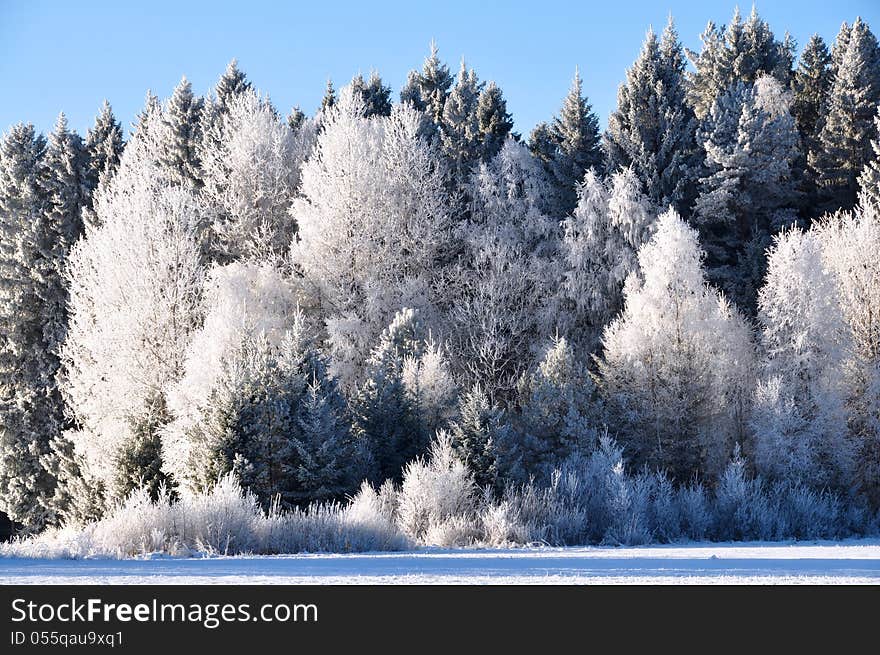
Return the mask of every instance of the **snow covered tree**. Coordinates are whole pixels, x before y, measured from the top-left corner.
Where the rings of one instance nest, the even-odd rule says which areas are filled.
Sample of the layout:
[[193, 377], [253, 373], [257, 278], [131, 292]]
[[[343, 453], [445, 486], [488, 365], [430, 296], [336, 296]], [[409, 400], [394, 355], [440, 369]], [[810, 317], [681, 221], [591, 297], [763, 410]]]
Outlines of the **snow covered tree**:
[[443, 110], [441, 128], [441, 141], [444, 151], [451, 161], [452, 167], [460, 180], [464, 180], [480, 156], [483, 139], [478, 117], [478, 105], [481, 88], [473, 69], [468, 71], [463, 59], [456, 83], [447, 97]]
[[749, 18], [744, 22], [737, 7], [731, 21], [725, 28], [719, 29], [710, 21], [700, 38], [703, 45], [700, 53], [687, 51], [695, 69], [689, 76], [690, 101], [699, 120], [707, 116], [719, 97], [737, 82], [751, 84], [763, 75], [771, 75], [786, 88], [790, 82], [794, 44], [788, 35], [782, 42], [777, 41], [766, 22], [761, 19], [754, 6]]
[[618, 106], [609, 119], [609, 126], [605, 136], [606, 164], [610, 173], [631, 166], [655, 205], [663, 207], [674, 206], [681, 212], [687, 212], [694, 199], [694, 190], [701, 164], [696, 141], [697, 122], [685, 98], [685, 62], [681, 45], [671, 17], [660, 40], [650, 29], [639, 56], [627, 73], [627, 78], [618, 91]]
[[651, 235], [656, 212], [640, 189], [640, 183], [631, 167], [614, 173], [607, 186], [590, 170], [578, 190], [578, 204], [573, 214], [562, 222], [563, 232], [561, 251], [564, 268], [560, 287], [557, 294], [559, 325], [562, 332], [585, 357], [597, 347], [603, 327], [622, 309], [622, 293], [625, 280], [637, 267], [636, 253]]
[[640, 272], [628, 279], [624, 292], [625, 306], [622, 314], [606, 328], [603, 338], [604, 351], [598, 362], [597, 381], [618, 439], [627, 450], [633, 468], [646, 464], [667, 470], [674, 479], [686, 480], [696, 473], [710, 477], [717, 475], [736, 441], [745, 437], [745, 415], [753, 355], [749, 327], [733, 306], [705, 283], [697, 234], [671, 209], [658, 218], [655, 235], [638, 252]]
[[551, 196], [540, 165], [524, 146], [509, 139], [492, 162], [480, 164], [473, 176], [470, 194], [473, 199], [471, 217], [462, 227], [467, 258], [457, 285], [457, 296], [451, 311], [456, 335], [458, 367], [463, 373], [467, 386], [480, 385], [492, 402], [503, 402], [515, 388], [518, 378], [532, 366], [533, 349], [552, 332], [552, 313], [550, 308], [553, 286], [558, 275], [555, 271], [556, 225], [546, 212]]
[[287, 126], [295, 133], [305, 124], [306, 116], [298, 105], [293, 107], [287, 117]]
[[218, 215], [212, 224], [213, 234], [212, 252], [215, 259], [227, 261], [245, 256], [257, 259], [278, 258], [286, 254], [296, 230], [290, 210], [298, 186], [301, 166], [314, 145], [316, 130], [313, 121], [305, 121], [296, 132], [292, 131], [266, 100], [250, 90], [233, 98], [220, 118], [223, 141], [215, 145], [205, 141], [200, 151], [203, 184], [202, 195], [215, 209]]
[[320, 115], [326, 114], [332, 107], [334, 107], [337, 101], [337, 96], [331, 79], [328, 78], [324, 93], [319, 110]]
[[398, 312], [383, 333], [367, 362], [367, 378], [352, 399], [353, 431], [370, 455], [370, 480], [376, 483], [389, 479], [399, 480], [405, 464], [425, 452], [431, 436], [420, 414], [416, 397], [408, 391], [404, 376], [406, 361], [420, 360], [424, 352], [423, 329], [414, 310], [406, 308]]
[[370, 76], [369, 80], [365, 82], [361, 74], [356, 75], [352, 80], [351, 85], [352, 91], [361, 94], [365, 108], [365, 116], [389, 116], [391, 113], [392, 104], [390, 99], [391, 91], [390, 87], [384, 85], [380, 77], [377, 72], [373, 71]]
[[0, 304], [0, 508], [14, 521], [30, 529], [38, 529], [54, 520], [50, 507], [55, 481], [40, 462], [40, 458], [48, 454], [51, 439], [60, 432], [62, 416], [58, 404], [54, 378], [58, 360], [53, 362], [43, 332], [44, 304], [41, 300], [41, 273], [45, 273], [50, 261], [42, 249], [52, 244], [44, 209], [41, 184], [46, 146], [45, 137], [36, 134], [33, 125], [18, 123], [4, 135], [0, 152]]
[[245, 73], [238, 68], [237, 60], [234, 57], [229, 63], [225, 71], [215, 86], [214, 95], [222, 113], [226, 111], [233, 99], [245, 93], [251, 89], [251, 84], [247, 79]]
[[873, 158], [866, 164], [859, 178], [860, 196], [860, 200], [861, 204], [871, 203], [880, 208], [880, 106], [878, 106], [878, 112], [875, 118], [875, 130], [878, 135], [871, 143], [874, 154]]
[[473, 387], [462, 395], [459, 406], [459, 417], [452, 423], [450, 431], [453, 448], [458, 456], [470, 469], [478, 486], [482, 488], [494, 488], [500, 483], [497, 459], [498, 439], [503, 427], [504, 413], [491, 403], [485, 392], [478, 385]]
[[855, 456], [852, 442], [848, 437], [845, 407], [846, 391], [844, 368], [850, 348], [848, 331], [840, 305], [835, 274], [824, 264], [822, 239], [816, 229], [806, 232], [793, 228], [778, 235], [770, 252], [766, 282], [759, 295], [759, 318], [762, 326], [761, 339], [764, 354], [762, 379], [757, 389], [752, 418], [754, 437], [754, 461], [758, 473], [769, 478], [795, 481], [815, 488], [834, 487], [845, 491], [852, 484]]
[[880, 333], [875, 316], [877, 304], [880, 300], [880, 269], [876, 255], [880, 246], [880, 216], [874, 204], [868, 203], [852, 212], [844, 212], [830, 217], [817, 226], [823, 245], [823, 265], [834, 273], [837, 283], [838, 303], [849, 332], [850, 354], [845, 370], [839, 374], [846, 380], [848, 423], [855, 450], [855, 484], [875, 506], [880, 506], [880, 402], [880, 378], [878, 374], [880, 358]]
[[443, 123], [442, 119], [448, 93], [453, 83], [453, 78], [446, 64], [439, 59], [439, 54], [436, 44], [432, 39], [430, 46], [430, 53], [424, 62], [421, 72], [413, 71], [409, 74], [406, 84], [401, 92], [401, 102], [412, 104], [416, 109], [425, 111], [437, 127]]
[[826, 111], [819, 136], [820, 148], [810, 160], [810, 166], [816, 170], [820, 201], [823, 207], [832, 210], [839, 208], [849, 209], [855, 204], [858, 191], [858, 176], [871, 157], [871, 140], [878, 137], [873, 120], [880, 102], [880, 50], [876, 39], [862, 19], [856, 19], [846, 38], [846, 44], [835, 44], [834, 76], [831, 83]]
[[111, 177], [117, 170], [124, 145], [123, 141], [121, 125], [116, 119], [109, 103], [105, 100], [92, 128], [89, 129], [84, 144], [87, 156], [88, 164], [87, 182], [90, 193], [94, 192], [99, 186], [108, 184]]
[[[152, 449], [155, 440], [145, 438], [136, 425], [138, 417], [155, 417], [146, 408], [156, 406], [157, 398], [181, 373], [189, 338], [201, 319], [201, 292], [203, 276], [202, 241], [205, 212], [188, 189], [169, 184], [161, 163], [161, 114], [153, 109], [126, 148], [119, 169], [105, 192], [96, 197], [95, 211], [99, 221], [72, 250], [67, 271], [70, 288], [70, 313], [68, 334], [61, 353], [67, 370], [64, 392], [75, 420], [83, 428], [72, 434], [77, 452], [85, 459], [85, 474], [105, 485], [109, 500], [123, 496], [130, 490], [119, 485], [118, 462], [124, 453], [131, 462], [130, 445], [137, 439]], [[157, 470], [152, 464], [144, 472]]]
[[523, 482], [534, 476], [540, 480], [549, 481], [554, 468], [572, 454], [589, 452], [595, 447], [596, 437], [591, 424], [592, 385], [582, 358], [577, 356], [565, 338], [554, 338], [534, 372], [522, 381], [519, 391], [519, 412], [512, 416], [512, 430], [502, 437], [502, 466], [508, 476]]
[[483, 139], [481, 156], [483, 160], [489, 161], [500, 151], [513, 127], [513, 121], [511, 116], [507, 111], [507, 106], [501, 90], [495, 83], [490, 81], [480, 93], [476, 111], [479, 130]]
[[[802, 139], [803, 155], [807, 162], [816, 160], [820, 150], [819, 134], [832, 80], [830, 68], [831, 56], [825, 43], [819, 35], [813, 34], [801, 54], [800, 60], [792, 80], [793, 97], [792, 112]], [[808, 197], [815, 202], [815, 188], [814, 171], [806, 170], [806, 192]]]
[[603, 161], [603, 157], [597, 117], [582, 90], [582, 83], [579, 71], [576, 70], [572, 85], [558, 116], [554, 119], [550, 127], [552, 154], [549, 164], [549, 170], [557, 187], [560, 199], [555, 214], [559, 216], [567, 216], [574, 208], [577, 202], [577, 186], [583, 179], [585, 173], [592, 167], [601, 168]]
[[326, 116], [313, 154], [302, 168], [301, 195], [294, 201], [293, 214], [298, 224], [298, 238], [292, 249], [292, 259], [309, 287], [325, 322], [336, 373], [347, 390], [358, 385], [360, 373], [371, 347], [397, 310], [404, 306], [416, 308], [427, 326], [437, 321], [436, 303], [446, 302], [438, 266], [449, 257], [453, 209], [447, 189], [447, 174], [436, 145], [424, 137], [424, 116], [408, 104], [395, 106], [390, 117], [365, 118], [362, 99], [345, 88], [337, 105]]
[[203, 101], [193, 95], [191, 83], [183, 76], [163, 110], [162, 147], [160, 162], [167, 168], [169, 176], [174, 183], [187, 185], [198, 188], [201, 175], [198, 149], [201, 138], [200, 133], [200, 117]]
[[795, 219], [794, 208], [797, 201], [797, 183], [792, 169], [798, 157], [798, 134], [789, 109], [790, 96], [773, 77], [763, 75], [751, 86], [738, 82], [720, 96], [700, 131], [705, 150], [707, 176], [701, 179], [701, 192], [695, 205], [694, 221], [700, 228], [708, 253], [709, 278], [745, 311], [754, 315], [757, 289], [763, 276], [764, 260], [763, 253], [773, 232]]

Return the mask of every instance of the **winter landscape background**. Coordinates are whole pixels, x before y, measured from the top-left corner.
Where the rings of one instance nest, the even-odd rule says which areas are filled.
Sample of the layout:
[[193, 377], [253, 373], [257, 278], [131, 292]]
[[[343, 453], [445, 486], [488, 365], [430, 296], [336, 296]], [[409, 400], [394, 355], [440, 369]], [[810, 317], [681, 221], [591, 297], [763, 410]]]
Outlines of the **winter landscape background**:
[[842, 24], [832, 44], [815, 35], [802, 45], [776, 33], [754, 10], [704, 30], [698, 51], [684, 49], [671, 16], [663, 31], [649, 30], [619, 88], [617, 104], [603, 131], [578, 70], [554, 117], [519, 135], [501, 88], [461, 62], [457, 72], [444, 62], [436, 43], [395, 94], [376, 71], [336, 88], [330, 81], [316, 113], [278, 109], [232, 60], [211, 91], [199, 97], [185, 76], [164, 101], [149, 92], [127, 138], [107, 101], [83, 138], [60, 116], [47, 138], [28, 122], [8, 127], [0, 144], [0, 506], [17, 536], [0, 547], [0, 582], [202, 580], [447, 582], [736, 581], [877, 582], [880, 557], [880, 47], [867, 22], [857, 17]]

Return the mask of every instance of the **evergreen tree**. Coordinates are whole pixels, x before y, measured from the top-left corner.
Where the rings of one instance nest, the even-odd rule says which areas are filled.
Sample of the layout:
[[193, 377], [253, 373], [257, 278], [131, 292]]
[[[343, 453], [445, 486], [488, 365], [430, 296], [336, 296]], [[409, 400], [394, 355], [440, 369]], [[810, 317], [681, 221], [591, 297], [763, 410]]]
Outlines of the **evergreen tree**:
[[163, 130], [161, 164], [167, 168], [169, 177], [176, 183], [199, 187], [201, 174], [198, 150], [201, 138], [200, 131], [201, 112], [203, 103], [202, 99], [194, 97], [191, 84], [184, 76], [175, 89], [163, 112]]
[[860, 203], [863, 204], [870, 202], [880, 209], [880, 107], [878, 107], [878, 112], [875, 118], [875, 130], [878, 135], [871, 143], [874, 154], [873, 158], [867, 163], [859, 178], [860, 196]]
[[[123, 148], [123, 141], [121, 125], [116, 119], [109, 103], [105, 100], [92, 128], [89, 129], [85, 140], [85, 146], [88, 162], [88, 173], [87, 182], [90, 195], [98, 188], [99, 184], [106, 186], [118, 167]], [[91, 197], [89, 202], [91, 206]]]
[[335, 105], [337, 101], [336, 92], [333, 85], [332, 80], [328, 78], [324, 93], [319, 110], [322, 115], [327, 113], [327, 111]]
[[293, 107], [287, 117], [287, 125], [295, 134], [301, 128], [306, 118], [306, 117], [298, 105]]
[[406, 388], [403, 376], [404, 365], [407, 358], [419, 358], [423, 352], [421, 329], [414, 310], [404, 309], [396, 314], [392, 322], [383, 333], [367, 364], [367, 378], [352, 400], [353, 424], [355, 434], [370, 454], [371, 480], [376, 483], [389, 479], [400, 481], [404, 464], [426, 452], [431, 436], [420, 419], [416, 404]]
[[460, 180], [464, 180], [474, 163], [478, 160], [481, 153], [482, 137], [477, 113], [480, 90], [480, 85], [473, 70], [468, 71], [463, 59], [456, 83], [446, 99], [442, 115], [441, 134], [441, 141], [444, 151], [452, 163], [452, 167]]
[[618, 90], [618, 108], [611, 116], [605, 138], [608, 171], [615, 172], [621, 168], [631, 167], [655, 204], [662, 207], [673, 205], [681, 212], [686, 212], [693, 201], [693, 191], [700, 167], [696, 141], [696, 121], [692, 111], [685, 101], [684, 62], [683, 52], [671, 18], [659, 42], [653, 31], [649, 31], [639, 57], [627, 73], [627, 80]]
[[846, 39], [846, 47], [836, 43], [833, 58], [834, 74], [828, 98], [828, 103], [819, 138], [821, 150], [814, 154], [810, 164], [816, 171], [820, 205], [827, 209], [850, 208], [854, 205], [858, 191], [858, 176], [871, 158], [871, 142], [877, 135], [873, 120], [880, 102], [880, 50], [876, 39], [862, 19], [856, 19]]
[[366, 117], [375, 116], [390, 116], [392, 107], [390, 99], [391, 91], [390, 87], [384, 85], [379, 74], [373, 71], [368, 82], [365, 82], [361, 74], [356, 75], [352, 80], [351, 85], [352, 91], [361, 95], [364, 104]]
[[773, 232], [794, 220], [794, 208], [797, 203], [797, 183], [793, 169], [798, 157], [798, 135], [789, 109], [790, 97], [774, 78], [765, 75], [752, 86], [739, 82], [721, 96], [704, 123], [700, 136], [705, 148], [707, 176], [701, 179], [701, 193], [696, 202], [694, 222], [700, 226], [708, 253], [709, 278], [723, 289], [728, 296], [748, 313], [754, 314], [757, 290], [763, 275], [765, 249]]
[[792, 80], [793, 97], [792, 110], [801, 138], [803, 153], [797, 168], [805, 169], [804, 184], [803, 189], [807, 205], [811, 210], [815, 203], [815, 171], [807, 168], [808, 162], [816, 162], [821, 147], [819, 136], [832, 79], [830, 70], [831, 56], [822, 38], [815, 33], [810, 39], [801, 55], [799, 63]]
[[16, 124], [4, 135], [0, 157], [0, 507], [12, 520], [28, 529], [39, 529], [56, 519], [50, 508], [56, 482], [39, 460], [50, 453], [50, 440], [60, 432], [63, 419], [54, 377], [58, 367], [57, 360], [48, 349], [47, 334], [44, 334], [45, 304], [42, 295], [44, 283], [51, 270], [52, 233], [43, 199], [45, 138], [35, 132], [32, 124]]
[[[582, 84], [580, 74], [576, 71], [571, 88], [563, 103], [562, 109], [549, 128], [549, 142], [552, 146], [543, 141], [543, 133], [533, 134], [533, 150], [542, 153], [549, 149], [552, 153], [547, 166], [557, 189], [559, 200], [554, 214], [565, 217], [573, 210], [577, 202], [577, 186], [583, 179], [585, 173], [592, 167], [600, 168], [603, 161], [597, 117], [582, 92]], [[539, 137], [541, 141], [537, 141], [535, 137]]]
[[498, 437], [502, 429], [503, 413], [491, 404], [487, 395], [477, 384], [462, 396], [459, 407], [459, 418], [453, 422], [451, 429], [452, 445], [457, 455], [470, 469], [478, 486], [494, 488], [499, 484], [497, 457]]
[[477, 123], [483, 140], [481, 157], [485, 161], [492, 159], [500, 150], [511, 131], [513, 127], [513, 121], [511, 116], [507, 111], [507, 105], [500, 88], [493, 82], [489, 82], [487, 86], [481, 91], [477, 105]]
[[147, 129], [148, 123], [158, 127], [157, 123], [148, 121], [154, 113], [161, 111], [161, 107], [159, 99], [151, 90], [148, 90], [145, 97], [144, 106], [137, 116], [131, 127], [131, 140], [137, 135], [141, 134], [142, 140], [146, 140], [145, 130]]
[[430, 46], [430, 55], [425, 59], [421, 73], [414, 71], [408, 77], [407, 84], [401, 94], [401, 102], [411, 102], [417, 109], [426, 111], [435, 125], [440, 126], [443, 122], [443, 115], [448, 93], [453, 83], [453, 78], [446, 64], [439, 59], [439, 54], [436, 44], [432, 39]]
[[251, 89], [251, 84], [247, 79], [246, 75], [238, 67], [237, 60], [233, 58], [229, 63], [225, 71], [218, 81], [215, 87], [215, 97], [220, 109], [221, 113], [225, 112], [233, 98], [241, 95]]

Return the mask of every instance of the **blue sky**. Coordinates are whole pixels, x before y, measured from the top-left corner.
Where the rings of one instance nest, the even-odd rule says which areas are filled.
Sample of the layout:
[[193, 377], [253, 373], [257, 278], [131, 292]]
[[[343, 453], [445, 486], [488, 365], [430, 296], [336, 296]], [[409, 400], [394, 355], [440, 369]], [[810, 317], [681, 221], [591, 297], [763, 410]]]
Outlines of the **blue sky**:
[[[727, 23], [736, 4], [730, 0], [672, 1], [623, 0], [598, 2], [545, 0], [529, 2], [466, 1], [304, 2], [150, 0], [143, 2], [0, 0], [0, 131], [21, 120], [33, 122], [40, 130], [49, 131], [59, 111], [64, 110], [72, 126], [84, 134], [105, 96], [126, 128], [141, 106], [147, 88], [166, 98], [184, 73], [199, 94], [209, 90], [232, 57], [236, 57], [251, 80], [285, 112], [297, 103], [309, 114], [318, 106], [328, 76], [339, 87], [360, 71], [378, 70], [396, 94], [409, 69], [420, 67], [432, 38], [436, 39], [442, 56], [454, 71], [463, 55], [483, 80], [493, 79], [502, 87], [519, 131], [524, 133], [556, 112], [577, 64], [585, 81], [585, 90], [604, 125], [615, 104], [617, 87], [639, 50], [649, 24], [660, 30], [671, 12], [685, 46], [697, 49], [705, 22]], [[850, 22], [859, 14], [880, 34], [880, 3], [875, 0], [809, 0], [765, 2], [756, 6], [780, 39], [787, 29], [802, 46], [814, 31], [831, 43], [843, 20]], [[751, 4], [740, 7], [747, 14]]]

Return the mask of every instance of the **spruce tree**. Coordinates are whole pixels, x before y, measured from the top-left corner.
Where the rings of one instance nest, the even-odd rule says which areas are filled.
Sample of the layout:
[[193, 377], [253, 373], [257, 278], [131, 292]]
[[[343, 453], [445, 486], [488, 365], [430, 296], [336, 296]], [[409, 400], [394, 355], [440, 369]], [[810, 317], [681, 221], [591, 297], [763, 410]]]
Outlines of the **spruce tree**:
[[287, 118], [287, 126], [296, 134], [306, 119], [305, 115], [298, 105], [292, 108]]
[[507, 106], [501, 90], [494, 82], [489, 82], [480, 94], [476, 109], [478, 127], [483, 141], [481, 151], [481, 156], [484, 161], [488, 161], [496, 155], [500, 150], [513, 127], [513, 121], [511, 116], [507, 111]]
[[325, 113], [336, 104], [337, 99], [335, 90], [331, 79], [328, 78], [324, 93], [319, 110], [323, 114]]
[[478, 160], [481, 151], [482, 139], [477, 112], [480, 89], [474, 70], [468, 71], [463, 59], [456, 83], [446, 99], [442, 116], [441, 133], [441, 141], [443, 148], [460, 180], [464, 180], [473, 164]]
[[481, 487], [495, 488], [499, 482], [497, 458], [498, 436], [502, 428], [503, 412], [492, 405], [487, 395], [479, 385], [475, 385], [461, 397], [459, 407], [459, 418], [453, 422], [451, 429], [452, 445], [457, 455], [470, 469], [477, 484]]
[[389, 86], [385, 86], [377, 72], [373, 71], [370, 76], [369, 80], [365, 82], [361, 74], [356, 75], [351, 82], [352, 91], [360, 94], [363, 99], [366, 117], [375, 116], [390, 116], [392, 107], [390, 99], [391, 91]]
[[[804, 159], [800, 167], [805, 168], [809, 161], [816, 161], [821, 149], [819, 135], [831, 85], [831, 56], [825, 43], [821, 37], [815, 34], [810, 39], [802, 52], [799, 63], [792, 80], [793, 98], [792, 111], [801, 137]], [[805, 198], [811, 207], [815, 201], [815, 172], [808, 168], [805, 175], [804, 186]]]
[[873, 150], [874, 156], [866, 165], [859, 178], [860, 196], [860, 204], [872, 203], [880, 210], [880, 107], [878, 107], [878, 112], [875, 118], [875, 129], [878, 135], [871, 143]]
[[696, 139], [696, 120], [685, 98], [684, 72], [685, 64], [682, 49], [671, 18], [660, 40], [650, 30], [639, 57], [627, 73], [627, 80], [618, 90], [618, 108], [611, 116], [605, 138], [608, 171], [613, 173], [622, 168], [631, 167], [654, 203], [662, 207], [673, 206], [685, 213], [693, 202], [695, 184], [700, 168]]
[[198, 150], [201, 138], [200, 131], [200, 123], [203, 100], [194, 96], [191, 83], [184, 76], [175, 89], [163, 112], [163, 129], [161, 163], [167, 170], [170, 179], [176, 183], [188, 185], [197, 188], [200, 184], [201, 171]]
[[86, 167], [81, 139], [67, 128], [66, 118], [61, 114], [47, 146], [43, 137], [36, 135], [32, 125], [17, 124], [4, 138], [0, 160], [0, 305], [0, 418], [0, 505], [13, 520], [32, 530], [56, 521], [53, 499], [57, 482], [47, 466], [52, 441], [59, 438], [65, 426], [64, 408], [58, 385], [60, 365], [59, 349], [66, 332], [66, 289], [62, 279], [68, 249], [81, 233], [81, 211], [86, 195]]
[[123, 148], [122, 127], [116, 119], [109, 103], [105, 100], [92, 128], [88, 130], [85, 142], [85, 147], [88, 163], [87, 183], [90, 195], [98, 188], [99, 184], [106, 185], [118, 167]]
[[432, 40], [430, 46], [430, 54], [424, 61], [421, 73], [417, 74], [418, 94], [424, 109], [435, 124], [439, 126], [443, 121], [443, 114], [448, 94], [453, 82], [453, 78], [446, 64], [439, 59], [439, 53], [436, 43]]
[[850, 208], [855, 204], [858, 191], [858, 176], [872, 157], [871, 140], [877, 136], [874, 120], [880, 98], [880, 50], [876, 39], [864, 22], [859, 18], [853, 24], [846, 39], [846, 47], [836, 43], [833, 57], [834, 75], [829, 94], [827, 108], [819, 138], [820, 150], [813, 155], [810, 164], [816, 171], [820, 206], [825, 209]]
[[238, 67], [237, 60], [232, 58], [225, 71], [218, 81], [215, 87], [215, 96], [221, 112], [225, 112], [233, 97], [239, 96], [251, 89], [251, 85], [246, 76]]

